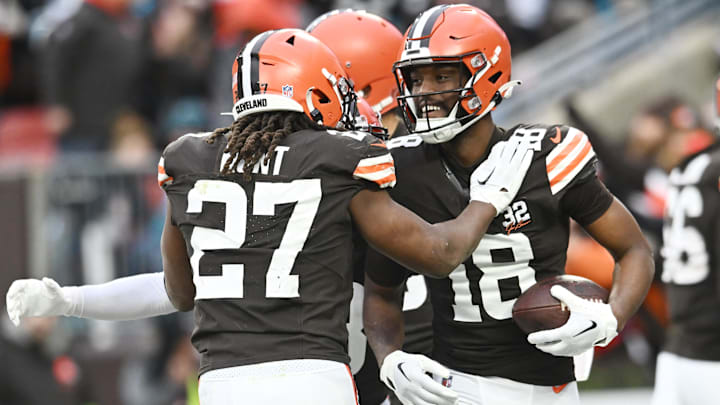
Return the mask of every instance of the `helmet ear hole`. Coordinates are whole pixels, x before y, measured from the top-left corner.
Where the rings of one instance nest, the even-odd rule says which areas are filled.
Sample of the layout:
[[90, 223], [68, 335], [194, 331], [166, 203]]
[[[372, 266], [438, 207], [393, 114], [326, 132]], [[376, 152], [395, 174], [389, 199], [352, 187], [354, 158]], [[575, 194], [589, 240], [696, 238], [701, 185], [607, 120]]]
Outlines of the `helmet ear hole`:
[[313, 89], [313, 94], [318, 97], [317, 101], [321, 104], [327, 104], [331, 102], [331, 99], [322, 91], [318, 89]]
[[294, 46], [295, 36], [296, 35], [293, 35], [285, 41], [287, 43], [293, 46]]
[[502, 75], [502, 72], [500, 71], [498, 72], [497, 72], [487, 79], [492, 83], [495, 84]]

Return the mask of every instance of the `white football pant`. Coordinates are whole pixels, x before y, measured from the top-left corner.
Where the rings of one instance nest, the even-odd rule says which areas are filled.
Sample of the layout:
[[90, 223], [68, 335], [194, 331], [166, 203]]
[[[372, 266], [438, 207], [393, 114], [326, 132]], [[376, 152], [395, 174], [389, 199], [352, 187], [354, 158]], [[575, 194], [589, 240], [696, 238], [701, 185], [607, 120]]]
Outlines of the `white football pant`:
[[202, 405], [267, 405], [271, 404], [294, 405], [315, 405], [320, 404], [357, 405], [357, 392], [349, 366], [335, 361], [303, 359], [271, 362], [212, 370], [202, 374], [199, 380], [199, 400]]
[[652, 405], [696, 405], [717, 404], [720, 399], [720, 362], [714, 361], [707, 361], [685, 358], [669, 352], [661, 352], [658, 356], [656, 368], [655, 384], [652, 401]]
[[[523, 383], [500, 377], [481, 377], [457, 371], [450, 369], [451, 379], [448, 386], [459, 394], [458, 405], [579, 405], [580, 401], [576, 382], [571, 382], [563, 387], [540, 386]], [[436, 381], [442, 381], [436, 377]]]

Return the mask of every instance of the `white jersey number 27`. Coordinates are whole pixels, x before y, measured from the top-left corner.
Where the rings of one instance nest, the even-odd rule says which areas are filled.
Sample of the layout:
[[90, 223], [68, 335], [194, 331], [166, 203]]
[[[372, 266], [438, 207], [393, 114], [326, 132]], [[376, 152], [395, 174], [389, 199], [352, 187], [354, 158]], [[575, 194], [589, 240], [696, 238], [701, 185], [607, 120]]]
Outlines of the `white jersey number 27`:
[[[225, 203], [224, 230], [195, 226], [191, 238], [193, 254], [190, 260], [194, 274], [193, 278], [196, 286], [196, 299], [243, 298], [244, 264], [222, 264], [222, 276], [201, 276], [200, 271], [200, 259], [209, 251], [224, 249], [239, 249], [246, 240], [247, 206], [248, 197], [246, 191], [237, 183], [219, 180], [198, 180], [188, 194], [188, 202], [187, 213], [201, 213], [204, 202]], [[256, 182], [255, 187], [252, 216], [271, 216], [275, 214], [275, 206], [281, 204], [296, 203], [278, 248], [274, 250], [266, 276], [266, 286], [265, 297], [270, 298], [290, 298], [299, 297], [299, 276], [290, 274], [297, 256], [304, 245], [317, 212], [322, 194], [319, 179], [301, 179], [286, 183]]]

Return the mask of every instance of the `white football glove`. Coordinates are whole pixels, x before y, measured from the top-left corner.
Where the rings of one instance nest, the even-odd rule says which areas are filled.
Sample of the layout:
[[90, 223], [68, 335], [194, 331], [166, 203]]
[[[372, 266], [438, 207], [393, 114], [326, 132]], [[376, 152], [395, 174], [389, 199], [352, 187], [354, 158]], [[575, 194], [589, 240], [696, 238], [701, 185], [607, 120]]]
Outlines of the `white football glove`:
[[569, 320], [562, 326], [554, 329], [535, 332], [528, 335], [528, 342], [535, 345], [538, 349], [553, 355], [569, 357], [578, 355], [595, 346], [607, 346], [617, 334], [617, 320], [612, 311], [610, 305], [599, 301], [591, 301], [577, 296], [562, 286], [556, 285], [550, 288], [550, 293], [564, 304], [570, 312]]
[[6, 295], [6, 309], [11, 320], [17, 327], [23, 318], [30, 317], [38, 317], [67, 315], [70, 311], [73, 305], [67, 291], [51, 278], [43, 278], [42, 280], [32, 279], [23, 279], [14, 281], [11, 285]]
[[442, 378], [449, 378], [450, 374], [447, 368], [423, 355], [417, 354], [410, 354], [397, 349], [384, 358], [380, 371], [380, 379], [394, 392], [403, 405], [429, 405], [433, 404], [444, 405], [450, 405], [455, 404], [458, 397], [456, 392], [435, 381], [425, 373], [429, 373]]
[[496, 143], [493, 147], [488, 157], [471, 175], [470, 194], [471, 199], [493, 205], [498, 215], [513, 201], [518, 192], [532, 161], [533, 151], [529, 142], [525, 140], [511, 137], [509, 140]]

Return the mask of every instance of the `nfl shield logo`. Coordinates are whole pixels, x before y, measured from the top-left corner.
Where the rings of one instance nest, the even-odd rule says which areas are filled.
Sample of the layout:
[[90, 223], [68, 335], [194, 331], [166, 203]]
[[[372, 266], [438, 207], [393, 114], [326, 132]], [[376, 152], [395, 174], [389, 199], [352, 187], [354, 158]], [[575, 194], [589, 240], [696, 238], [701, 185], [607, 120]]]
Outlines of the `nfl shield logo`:
[[293, 86], [287, 84], [282, 86], [282, 95], [287, 97], [292, 98], [293, 96]]

